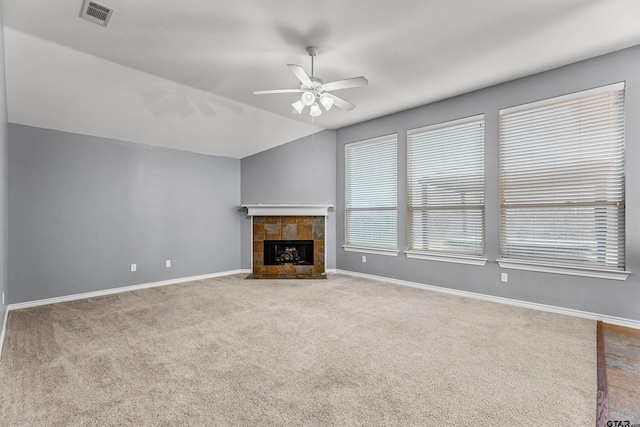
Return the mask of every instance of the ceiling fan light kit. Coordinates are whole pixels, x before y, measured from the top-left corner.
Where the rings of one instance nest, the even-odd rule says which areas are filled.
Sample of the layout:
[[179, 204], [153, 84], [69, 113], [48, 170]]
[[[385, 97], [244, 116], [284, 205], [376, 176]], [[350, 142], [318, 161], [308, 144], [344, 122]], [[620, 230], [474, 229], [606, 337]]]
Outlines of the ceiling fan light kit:
[[310, 46], [306, 49], [311, 59], [311, 76], [308, 75], [301, 66], [293, 64], [287, 64], [290, 69], [300, 82], [300, 87], [296, 89], [287, 89], [265, 90], [253, 91], [255, 95], [286, 93], [301, 93], [300, 99], [292, 104], [293, 109], [292, 114], [301, 114], [306, 106], [310, 107], [310, 115], [313, 117], [319, 117], [322, 113], [321, 104], [327, 112], [335, 105], [342, 109], [349, 111], [355, 108], [355, 105], [335, 95], [330, 93], [332, 91], [368, 85], [368, 80], [362, 76], [326, 83], [321, 79], [314, 75], [314, 58], [320, 50], [314, 46]]

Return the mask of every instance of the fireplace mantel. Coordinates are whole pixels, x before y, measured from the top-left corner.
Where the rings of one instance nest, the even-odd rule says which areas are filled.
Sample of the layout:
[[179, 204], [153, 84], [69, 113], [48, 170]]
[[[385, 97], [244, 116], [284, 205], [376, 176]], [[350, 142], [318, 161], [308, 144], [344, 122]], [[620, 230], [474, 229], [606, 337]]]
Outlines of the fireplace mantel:
[[247, 216], [324, 216], [328, 216], [328, 211], [333, 208], [333, 205], [327, 204], [255, 204], [250, 204], [240, 206], [248, 210]]

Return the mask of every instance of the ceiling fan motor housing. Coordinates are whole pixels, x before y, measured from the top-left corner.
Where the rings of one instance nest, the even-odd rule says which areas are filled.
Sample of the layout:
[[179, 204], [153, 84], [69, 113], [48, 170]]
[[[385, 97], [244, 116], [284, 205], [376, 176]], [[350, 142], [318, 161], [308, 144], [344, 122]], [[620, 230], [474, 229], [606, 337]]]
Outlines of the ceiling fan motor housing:
[[310, 86], [303, 84], [300, 85], [300, 89], [304, 91], [310, 90], [313, 91], [322, 91], [323, 89], [324, 81], [320, 78], [312, 76], [308, 77], [310, 78], [312, 85]]

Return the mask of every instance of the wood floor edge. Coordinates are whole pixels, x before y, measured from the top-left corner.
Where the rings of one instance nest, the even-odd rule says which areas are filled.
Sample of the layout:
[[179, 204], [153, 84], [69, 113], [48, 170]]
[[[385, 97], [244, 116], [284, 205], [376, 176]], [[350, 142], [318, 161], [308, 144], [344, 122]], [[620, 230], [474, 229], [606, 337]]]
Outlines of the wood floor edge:
[[9, 311], [8, 307], [5, 307], [5, 312], [3, 316], [2, 323], [0, 326], [0, 358], [2, 354], [2, 352], [7, 324]]
[[597, 321], [597, 393], [596, 422], [596, 427], [606, 427], [609, 418], [608, 399], [608, 389], [606, 371], [606, 361], [604, 343], [604, 326], [602, 321]]

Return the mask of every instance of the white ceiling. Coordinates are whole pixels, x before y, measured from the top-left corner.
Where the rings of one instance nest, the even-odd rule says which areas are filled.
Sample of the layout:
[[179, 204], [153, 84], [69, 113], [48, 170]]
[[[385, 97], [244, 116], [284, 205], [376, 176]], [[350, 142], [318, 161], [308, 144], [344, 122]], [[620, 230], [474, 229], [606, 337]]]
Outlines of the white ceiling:
[[[223, 156], [241, 158], [325, 129], [335, 129], [631, 46], [640, 44], [640, 0], [265, 0], [97, 0], [116, 10], [107, 29], [79, 18], [82, 0], [0, 0], [4, 22], [9, 118], [11, 122]], [[286, 66], [287, 62], [302, 65], [310, 74], [310, 59], [304, 48], [311, 44], [321, 48], [315, 62], [315, 74], [328, 81], [363, 75], [369, 79], [369, 87], [347, 89], [336, 94], [358, 105], [351, 113], [335, 108], [312, 121], [307, 110], [301, 116], [290, 114], [296, 94], [253, 96], [253, 89], [295, 88], [299, 83]]]

